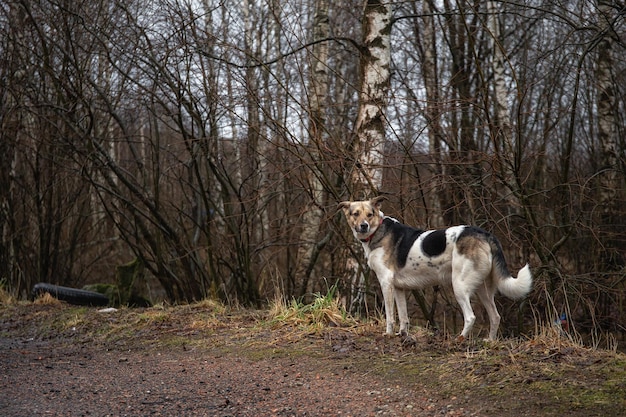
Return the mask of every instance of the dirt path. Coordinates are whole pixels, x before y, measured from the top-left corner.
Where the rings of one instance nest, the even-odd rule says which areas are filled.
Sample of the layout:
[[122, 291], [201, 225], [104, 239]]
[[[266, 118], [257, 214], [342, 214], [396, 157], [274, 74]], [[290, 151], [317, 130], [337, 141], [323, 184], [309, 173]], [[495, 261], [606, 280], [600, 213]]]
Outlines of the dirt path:
[[0, 309], [0, 409], [5, 416], [150, 416], [397, 416], [568, 415], [572, 416], [623, 415], [626, 408], [626, 359], [621, 355], [565, 346], [554, 348], [544, 345], [502, 343], [490, 347], [460, 346], [431, 335], [417, 335], [417, 346], [403, 347], [398, 339], [382, 338], [377, 327], [364, 325], [350, 328], [325, 327], [317, 328], [268, 323], [256, 313], [215, 311], [205, 306], [163, 309], [121, 310], [104, 316], [93, 309], [29, 304]]
[[341, 363], [321, 367], [311, 358], [286, 358], [251, 360], [207, 352], [128, 352], [96, 351], [83, 347], [76, 349], [53, 349], [48, 345], [30, 342], [3, 349], [1, 365], [3, 372], [0, 405], [4, 415], [19, 416], [53, 415], [58, 416], [149, 416], [318, 416], [431, 415], [436, 414], [459, 415], [439, 401], [422, 392], [401, 389], [394, 385], [363, 374], [351, 372], [350, 367]]

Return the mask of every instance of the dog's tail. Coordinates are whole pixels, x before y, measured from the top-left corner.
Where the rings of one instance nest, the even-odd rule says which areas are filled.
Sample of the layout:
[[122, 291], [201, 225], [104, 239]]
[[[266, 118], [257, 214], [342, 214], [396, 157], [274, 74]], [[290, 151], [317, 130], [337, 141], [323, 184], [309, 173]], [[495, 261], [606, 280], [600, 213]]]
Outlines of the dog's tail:
[[524, 297], [530, 292], [532, 285], [532, 275], [528, 263], [518, 272], [517, 278], [512, 276], [507, 267], [502, 247], [497, 239], [493, 235], [489, 234], [488, 239], [493, 257], [492, 270], [492, 277], [497, 286], [498, 291], [505, 296], [511, 299], [519, 299]]
[[498, 283], [497, 287], [500, 293], [511, 299], [518, 299], [524, 297], [530, 292], [532, 285], [532, 276], [529, 265], [527, 263], [518, 273], [517, 278], [513, 277], [508, 274], [497, 274], [498, 278]]

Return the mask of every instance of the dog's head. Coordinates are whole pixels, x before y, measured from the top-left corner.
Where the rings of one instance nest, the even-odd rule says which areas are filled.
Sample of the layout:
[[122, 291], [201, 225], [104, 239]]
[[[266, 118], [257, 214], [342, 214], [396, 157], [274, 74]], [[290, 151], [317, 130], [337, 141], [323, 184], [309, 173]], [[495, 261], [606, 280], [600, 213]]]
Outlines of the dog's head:
[[380, 209], [384, 197], [380, 196], [373, 199], [364, 201], [346, 201], [339, 203], [339, 208], [343, 210], [348, 223], [356, 238], [360, 240], [365, 240], [372, 236], [380, 225], [383, 219], [383, 215]]

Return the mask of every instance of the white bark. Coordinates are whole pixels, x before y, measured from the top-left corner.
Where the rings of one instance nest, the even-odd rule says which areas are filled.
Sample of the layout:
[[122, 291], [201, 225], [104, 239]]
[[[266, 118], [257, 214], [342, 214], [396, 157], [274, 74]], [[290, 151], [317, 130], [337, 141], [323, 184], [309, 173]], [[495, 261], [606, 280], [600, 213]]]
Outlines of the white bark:
[[505, 75], [505, 69], [506, 57], [500, 42], [501, 38], [501, 30], [498, 15], [499, 11], [493, 1], [489, 1], [488, 6], [489, 26], [491, 33], [493, 55], [492, 64], [492, 68], [494, 75], [494, 89], [496, 105], [496, 114], [497, 130], [496, 135], [500, 138], [502, 150], [509, 155], [513, 148], [511, 144], [512, 134], [512, 128], [509, 105], [508, 104], [508, 92]]
[[517, 212], [520, 206], [518, 198], [518, 187], [516, 179], [515, 164], [516, 153], [520, 150], [514, 147], [512, 135], [513, 131], [508, 100], [509, 94], [505, 73], [505, 67], [507, 60], [501, 42], [502, 37], [500, 23], [498, 17], [499, 12], [494, 1], [489, 1], [487, 5], [489, 28], [491, 32], [492, 46], [492, 68], [494, 79], [495, 113], [496, 118], [495, 129], [492, 133], [494, 140], [494, 151], [506, 189], [504, 198], [509, 201], [509, 210]]
[[[309, 278], [315, 261], [318, 235], [323, 216], [322, 206], [324, 194], [318, 167], [320, 160], [319, 149], [324, 141], [326, 104], [328, 96], [328, 42], [322, 42], [314, 45], [312, 52], [311, 71], [311, 78], [309, 96], [310, 120], [309, 118], [310, 134], [308, 148], [309, 161], [310, 167], [305, 174], [310, 193], [311, 202], [302, 215], [302, 230], [300, 235], [295, 274], [298, 287], [297, 291], [302, 295], [308, 293], [310, 288]], [[314, 40], [324, 39], [330, 36], [329, 18], [328, 14], [329, 4], [328, 0], [317, 0], [314, 21]]]
[[[390, 63], [391, 59], [390, 46], [391, 16], [391, 2], [365, 0], [363, 21], [363, 48], [361, 52], [359, 104], [358, 113], [355, 127], [356, 135], [356, 141], [354, 145], [356, 168], [353, 172], [352, 177], [353, 187], [351, 192], [355, 198], [362, 198], [374, 196], [382, 189], [383, 173], [387, 97], [390, 81]], [[364, 297], [365, 277], [354, 262], [349, 262], [346, 267], [351, 273], [351, 283], [353, 283], [353, 301], [351, 305], [351, 310], [361, 303]]]
[[375, 194], [382, 186], [382, 170], [384, 159], [385, 131], [385, 118], [388, 92], [390, 80], [390, 59], [391, 3], [382, 1], [366, 1], [363, 20], [363, 49], [361, 57], [361, 73], [358, 114], [355, 128], [357, 142], [355, 146], [357, 165], [353, 179], [358, 189], [368, 189]]

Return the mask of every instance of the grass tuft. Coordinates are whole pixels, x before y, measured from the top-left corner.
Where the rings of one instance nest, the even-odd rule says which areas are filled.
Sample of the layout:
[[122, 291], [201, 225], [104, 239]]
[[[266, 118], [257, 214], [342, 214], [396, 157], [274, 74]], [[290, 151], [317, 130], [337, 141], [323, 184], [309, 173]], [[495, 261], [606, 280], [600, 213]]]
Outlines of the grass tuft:
[[5, 306], [16, 304], [17, 302], [16, 298], [14, 297], [1, 286], [0, 287], [0, 305]]
[[48, 293], [44, 293], [44, 294], [36, 298], [33, 303], [37, 305], [60, 305], [62, 302]]
[[210, 298], [206, 298], [191, 305], [194, 309], [205, 309], [213, 311], [216, 314], [226, 314], [228, 307], [219, 301]]
[[335, 294], [336, 287], [331, 287], [328, 292], [324, 295], [320, 293], [315, 294], [313, 302], [309, 304], [305, 304], [299, 300], [293, 299], [289, 302], [279, 297], [271, 303], [269, 314], [271, 324], [285, 324], [300, 327], [312, 327], [318, 329], [328, 326], [347, 327], [356, 325], [357, 321], [349, 315]]

